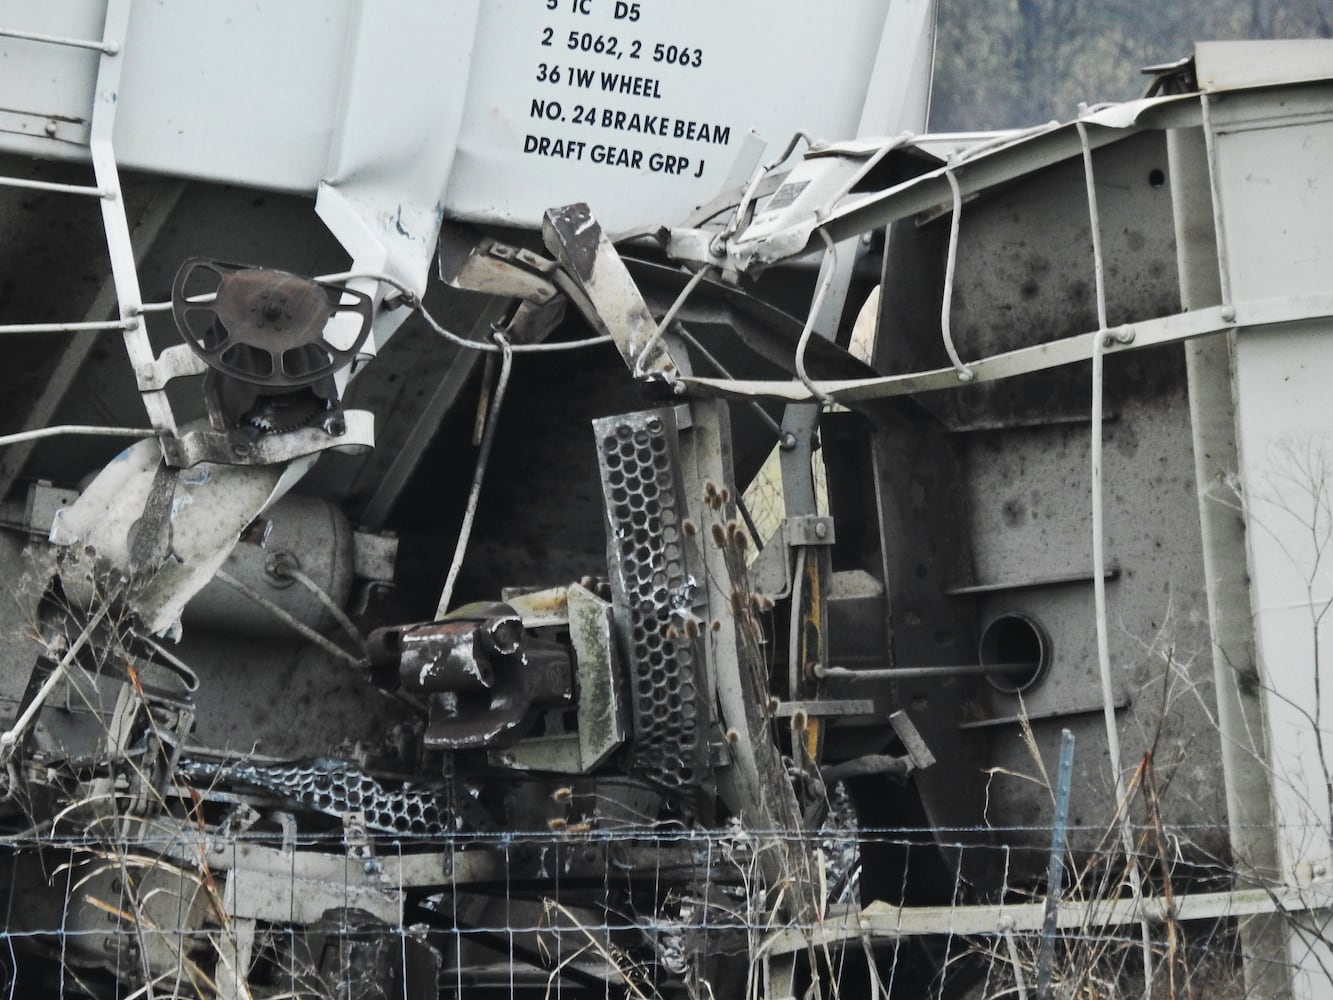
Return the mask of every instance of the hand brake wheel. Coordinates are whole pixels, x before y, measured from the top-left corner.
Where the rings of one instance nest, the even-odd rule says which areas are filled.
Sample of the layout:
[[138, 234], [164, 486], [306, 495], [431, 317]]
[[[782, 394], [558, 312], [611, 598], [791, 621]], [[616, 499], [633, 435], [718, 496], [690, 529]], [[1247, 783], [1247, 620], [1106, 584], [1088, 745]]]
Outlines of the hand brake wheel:
[[[369, 336], [373, 317], [373, 301], [367, 294], [342, 286], [272, 269], [246, 267], [202, 258], [189, 258], [179, 268], [172, 287], [172, 311], [178, 330], [191, 349], [209, 366], [225, 376], [254, 385], [280, 389], [310, 386], [351, 363]], [[328, 321], [349, 313], [358, 316], [361, 324], [350, 346], [340, 349], [325, 337]]]

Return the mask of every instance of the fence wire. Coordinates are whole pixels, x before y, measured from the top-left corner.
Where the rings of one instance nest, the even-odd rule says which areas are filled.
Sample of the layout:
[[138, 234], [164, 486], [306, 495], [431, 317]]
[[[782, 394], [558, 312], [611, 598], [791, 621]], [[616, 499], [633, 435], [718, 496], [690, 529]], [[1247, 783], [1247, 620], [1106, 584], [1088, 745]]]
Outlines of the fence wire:
[[[1037, 964], [1046, 886], [1010, 875], [1042, 866], [1044, 856], [1005, 842], [1042, 829], [830, 828], [807, 834], [746, 829], [738, 823], [707, 829], [637, 828], [478, 833], [362, 839], [352, 827], [320, 834], [279, 830], [223, 835], [162, 818], [112, 835], [32, 833], [3, 840], [0, 855], [9, 886], [0, 954], [7, 998], [32, 996], [384, 997], [592, 996], [637, 998], [814, 995], [996, 998], [1006, 996], [1245, 996], [1242, 959], [1282, 964], [1284, 955], [1242, 955], [1238, 920], [1296, 920], [1321, 901], [1281, 889], [1242, 885], [1226, 866], [1162, 867], [1163, 859], [1147, 850], [1137, 859], [1151, 897], [1175, 901], [1152, 912], [1155, 982], [1145, 994], [1137, 955], [1142, 943], [1119, 849], [1073, 857], [1056, 936], [1054, 972], [1040, 983]], [[762, 884], [756, 859], [782, 842], [813, 858], [821, 906], [809, 920], [791, 916], [788, 887]], [[999, 890], [981, 893], [968, 876], [982, 868], [1000, 871]], [[1133, 831], [1147, 845], [1151, 828]]]

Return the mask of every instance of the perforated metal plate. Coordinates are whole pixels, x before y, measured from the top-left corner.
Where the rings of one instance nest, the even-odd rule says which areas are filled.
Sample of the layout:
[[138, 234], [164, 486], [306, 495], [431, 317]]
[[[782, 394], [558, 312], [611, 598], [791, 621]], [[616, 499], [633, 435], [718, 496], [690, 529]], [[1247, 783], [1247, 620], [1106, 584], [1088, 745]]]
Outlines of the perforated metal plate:
[[445, 785], [405, 781], [389, 788], [348, 762], [321, 759], [308, 763], [283, 766], [182, 758], [179, 765], [180, 775], [193, 782], [230, 782], [261, 790], [319, 812], [339, 817], [350, 812], [364, 812], [366, 827], [380, 832], [407, 835], [443, 836], [457, 829]]
[[638, 773], [669, 789], [682, 790], [695, 786], [703, 776], [707, 747], [707, 718], [702, 679], [703, 652], [692, 612], [697, 588], [690, 566], [684, 527], [684, 506], [680, 498], [681, 478], [673, 411], [666, 409], [594, 420], [608, 528], [608, 564], [614, 600], [613, 619], [630, 677], [633, 740], [632, 767]]

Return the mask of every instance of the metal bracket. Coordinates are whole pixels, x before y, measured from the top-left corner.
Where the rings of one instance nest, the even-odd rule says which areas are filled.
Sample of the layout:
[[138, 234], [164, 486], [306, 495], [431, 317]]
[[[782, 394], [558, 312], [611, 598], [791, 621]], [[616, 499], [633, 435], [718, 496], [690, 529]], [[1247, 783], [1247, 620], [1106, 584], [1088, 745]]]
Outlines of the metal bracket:
[[832, 546], [835, 542], [834, 521], [832, 517], [808, 515], [784, 520], [784, 539], [789, 546]]
[[437, 254], [438, 272], [444, 283], [456, 288], [515, 298], [538, 305], [544, 305], [558, 294], [556, 286], [546, 275], [555, 269], [555, 264], [529, 251], [500, 243], [465, 226], [447, 223], [440, 230]]
[[242, 433], [229, 433], [206, 430], [188, 432], [177, 438], [160, 438], [165, 459], [170, 465], [180, 468], [189, 468], [203, 462], [227, 465], [271, 465], [289, 462], [302, 457], [334, 449], [347, 453], [357, 453], [369, 450], [374, 447], [374, 414], [368, 411], [348, 410], [343, 413], [345, 429], [341, 435], [332, 435], [317, 427], [306, 427], [278, 434], [264, 435], [253, 439]]
[[156, 360], [142, 364], [136, 373], [141, 390], [163, 390], [169, 382], [177, 378], [204, 374], [208, 369], [207, 363], [185, 344], [179, 344], [163, 350]]
[[585, 203], [547, 210], [542, 228], [544, 242], [589, 301], [577, 303], [593, 326], [611, 337], [631, 371], [649, 376], [675, 373], [678, 369], [660, 339], [643, 359], [639, 357], [657, 334], [657, 325], [628, 269]]
[[916, 768], [923, 769], [931, 766], [937, 761], [913, 723], [903, 710], [899, 710], [892, 713], [889, 717], [890, 724], [899, 738]]
[[829, 718], [869, 716], [875, 712], [873, 699], [814, 699], [812, 700], [786, 701], [778, 703], [774, 712], [775, 718], [790, 718], [800, 711], [810, 718]]

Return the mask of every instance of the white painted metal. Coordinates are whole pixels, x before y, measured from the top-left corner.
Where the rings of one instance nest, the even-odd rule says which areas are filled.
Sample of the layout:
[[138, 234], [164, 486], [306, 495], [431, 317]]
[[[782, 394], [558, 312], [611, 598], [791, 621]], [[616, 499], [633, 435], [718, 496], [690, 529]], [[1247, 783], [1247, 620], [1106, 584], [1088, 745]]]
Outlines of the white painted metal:
[[[1231, 332], [1186, 343], [1185, 348], [1204, 570], [1206, 580], [1218, 732], [1234, 866], [1245, 884], [1278, 880], [1270, 782], [1266, 765], [1268, 738], [1254, 656], [1244, 521], [1233, 487], [1238, 468], [1230, 367], [1237, 333]], [[1211, 180], [1205, 138], [1197, 128], [1167, 134], [1181, 301], [1186, 310], [1222, 300]], [[1244, 955], [1257, 957], [1244, 963], [1245, 986], [1251, 995], [1290, 998], [1290, 973], [1285, 963], [1273, 963], [1262, 957], [1286, 953], [1292, 928], [1273, 918], [1248, 918], [1237, 921]]]
[[[536, 225], [545, 207], [584, 200], [597, 191], [596, 215], [609, 232], [683, 216], [718, 190], [731, 168], [746, 131], [759, 132], [773, 155], [798, 128], [831, 140], [856, 135], [873, 75], [881, 86], [870, 106], [878, 133], [892, 129], [897, 116], [924, 118], [925, 79], [929, 61], [932, 0], [842, 0], [814, 9], [799, 0], [735, 0], [724, 5], [705, 0], [642, 0], [617, 4], [611, 0], [502, 0], [485, 5], [479, 25], [463, 135], [447, 198], [451, 212], [470, 219], [508, 218], [520, 225]], [[919, 101], [919, 108], [881, 104], [895, 97]], [[905, 32], [882, 47], [886, 25]]]
[[[1333, 749], [1326, 745], [1333, 712], [1333, 686], [1324, 675], [1333, 649], [1327, 626], [1333, 599], [1333, 513], [1328, 502], [1333, 483], [1333, 399], [1327, 377], [1333, 369], [1333, 323], [1326, 317], [1286, 325], [1249, 327], [1238, 332], [1233, 359], [1233, 386], [1239, 465], [1236, 492], [1245, 512], [1255, 652], [1269, 726], [1268, 769], [1271, 776], [1280, 875], [1288, 883], [1327, 890], [1333, 858]], [[1327, 261], [1333, 256], [1333, 185], [1328, 184], [1328, 164], [1333, 161], [1333, 108], [1292, 88], [1283, 92], [1280, 119], [1262, 91], [1215, 101], [1210, 114], [1224, 296], [1312, 295], [1333, 292]], [[1306, 935], [1293, 935], [1289, 949], [1296, 997], [1328, 996], [1318, 965], [1329, 966], [1328, 948]], [[1310, 916], [1318, 926], [1328, 921], [1330, 910]]]
[[[386, 271], [420, 289], [442, 215], [534, 227], [547, 207], [598, 195], [598, 215], [611, 232], [682, 217], [756, 160], [758, 150], [747, 136], [755, 130], [777, 149], [800, 127], [832, 139], [896, 129], [900, 121], [925, 119], [934, 0], [838, 0], [817, 12], [799, 0], [739, 0], [722, 6], [703, 0], [506, 0], [443, 4], [426, 0], [292, 0], [279, 5], [139, 4], [123, 39], [108, 39], [105, 47], [124, 56], [114, 137], [120, 166], [319, 196], [319, 214], [352, 254], [356, 270]], [[107, 0], [72, 0], [5, 11], [0, 24], [0, 74], [11, 106], [0, 119], [0, 150], [77, 159], [87, 154], [69, 137], [69, 124], [86, 120], [99, 54], [32, 40], [100, 37]]]
[[[146, 330], [138, 316], [142, 300], [133, 245], [121, 190], [113, 140], [124, 59], [122, 52], [130, 16], [131, 0], [108, 0], [103, 36], [104, 43], [98, 60], [91, 111], [89, 148], [94, 172], [102, 192], [101, 211], [120, 319], [127, 324], [123, 335], [127, 353], [136, 377], [154, 363], [154, 355]], [[178, 428], [164, 390], [149, 390], [142, 393], [150, 421], [157, 431], [174, 434]]]

